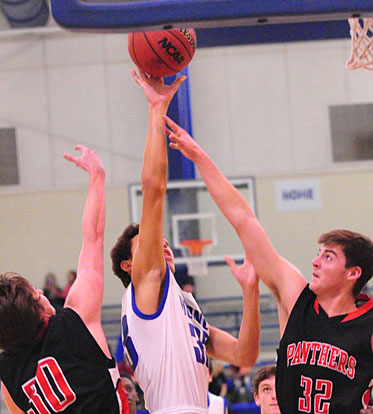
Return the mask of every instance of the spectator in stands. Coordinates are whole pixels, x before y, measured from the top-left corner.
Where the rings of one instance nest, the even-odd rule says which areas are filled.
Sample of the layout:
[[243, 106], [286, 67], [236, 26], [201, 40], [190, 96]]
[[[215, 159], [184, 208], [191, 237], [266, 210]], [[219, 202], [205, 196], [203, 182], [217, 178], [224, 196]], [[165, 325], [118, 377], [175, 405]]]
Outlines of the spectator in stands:
[[237, 403], [244, 402], [253, 401], [253, 397], [251, 389], [251, 381], [250, 372], [245, 369], [241, 369], [238, 367], [230, 364], [229, 368], [229, 372], [227, 375], [227, 391], [226, 398], [232, 403]]
[[62, 310], [65, 300], [62, 289], [58, 286], [56, 276], [54, 273], [50, 272], [46, 274], [44, 282], [43, 291], [44, 296], [47, 298], [54, 308], [58, 311]]
[[77, 276], [77, 272], [74, 270], [70, 270], [67, 274], [67, 283], [63, 291], [63, 297], [66, 298], [69, 291]]
[[242, 385], [244, 387], [247, 400], [248, 401], [253, 402], [254, 400], [254, 395], [252, 389], [253, 389], [252, 368], [250, 367], [241, 367], [240, 370]]
[[261, 414], [281, 414], [278, 404], [276, 394], [275, 384], [276, 372], [276, 365], [268, 365], [259, 370], [253, 380], [253, 384], [254, 394], [255, 403], [261, 408]]
[[128, 401], [130, 410], [129, 414], [136, 414], [136, 405], [139, 400], [139, 396], [134, 382], [130, 375], [129, 374], [120, 372], [122, 373], [120, 374], [122, 386], [127, 396]]
[[209, 387], [209, 392], [222, 397], [225, 397], [227, 393], [227, 379], [225, 374], [223, 370], [223, 366], [221, 362], [211, 359], [209, 366], [211, 370], [211, 377]]
[[[207, 398], [208, 406], [208, 414], [228, 414], [228, 408], [226, 399], [219, 395], [220, 394], [215, 394], [213, 393], [209, 390]], [[213, 359], [209, 358], [209, 377], [210, 385], [213, 379], [213, 365], [212, 360]]]
[[191, 293], [195, 296], [195, 282], [193, 276], [187, 276], [181, 283], [181, 289], [186, 292]]

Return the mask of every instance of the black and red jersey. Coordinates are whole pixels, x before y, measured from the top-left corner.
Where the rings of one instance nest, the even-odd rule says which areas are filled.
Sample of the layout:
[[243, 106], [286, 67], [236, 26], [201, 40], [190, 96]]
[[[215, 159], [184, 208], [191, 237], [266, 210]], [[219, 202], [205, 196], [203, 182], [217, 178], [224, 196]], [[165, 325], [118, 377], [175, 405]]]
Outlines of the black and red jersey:
[[34, 345], [25, 350], [15, 353], [7, 353], [3, 352], [0, 356], [0, 378], [5, 385], [16, 405], [25, 412], [35, 414], [53, 414], [61, 412], [68, 414], [123, 414], [128, 413], [128, 403], [122, 387], [119, 387], [120, 381], [119, 375], [114, 359], [107, 358], [77, 313], [68, 308], [64, 308], [61, 312], [51, 317], [47, 328]]
[[276, 382], [277, 397], [281, 412], [287, 414], [307, 413], [312, 414], [358, 414], [363, 405], [364, 394], [370, 385], [373, 375], [373, 360], [372, 345], [373, 323], [373, 300], [369, 298], [363, 305], [356, 310], [346, 315], [342, 315], [329, 318], [317, 301], [315, 294], [306, 286], [296, 302], [290, 316], [278, 350], [278, 356]]

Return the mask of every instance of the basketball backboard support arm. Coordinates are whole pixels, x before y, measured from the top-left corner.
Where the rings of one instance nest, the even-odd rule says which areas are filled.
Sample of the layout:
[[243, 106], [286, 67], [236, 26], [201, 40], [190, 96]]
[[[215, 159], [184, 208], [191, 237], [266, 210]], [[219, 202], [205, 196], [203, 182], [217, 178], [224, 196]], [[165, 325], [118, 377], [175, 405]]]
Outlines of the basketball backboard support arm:
[[229, 26], [241, 26], [262, 24], [287, 23], [328, 20], [343, 20], [352, 17], [364, 17], [373, 16], [373, 1], [361, 0], [291, 0], [287, 1], [271, 0], [128, 0], [50, 0], [52, 14], [57, 23], [65, 28], [78, 31], [127, 32], [133, 31], [169, 29], [175, 27], [186, 27], [203, 28]]

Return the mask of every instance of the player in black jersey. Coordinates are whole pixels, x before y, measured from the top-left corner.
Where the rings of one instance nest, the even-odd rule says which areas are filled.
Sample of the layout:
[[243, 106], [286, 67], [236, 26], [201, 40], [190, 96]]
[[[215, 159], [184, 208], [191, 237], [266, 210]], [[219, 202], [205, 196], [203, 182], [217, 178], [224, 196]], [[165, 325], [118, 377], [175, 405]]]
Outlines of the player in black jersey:
[[79, 158], [64, 153], [64, 157], [89, 173], [89, 188], [83, 215], [83, 241], [79, 259], [77, 277], [67, 296], [64, 309], [56, 315], [52, 306], [39, 289], [35, 289], [26, 279], [15, 273], [10, 272], [0, 275], [0, 349], [5, 351], [0, 354], [0, 368], [1, 390], [9, 410], [13, 414], [27, 413], [32, 414], [54, 414], [62, 411], [66, 414], [125, 414], [129, 412], [127, 399], [120, 383], [120, 377], [114, 360], [111, 356], [101, 324], [101, 309], [104, 285], [103, 246], [105, 222], [105, 172], [101, 161], [95, 152], [83, 146], [75, 146], [83, 153]]
[[318, 238], [321, 245], [319, 253], [312, 263], [313, 267], [312, 279], [309, 285], [299, 270], [277, 253], [248, 203], [240, 193], [232, 186], [205, 152], [186, 132], [170, 119], [165, 118], [171, 129], [168, 131], [172, 148], [180, 150], [186, 157], [194, 161], [214, 200], [235, 229], [245, 249], [246, 254], [259, 276], [276, 297], [278, 303], [281, 340], [279, 349], [276, 385], [278, 402], [282, 413], [287, 414], [303, 413], [320, 414], [358, 414], [363, 407], [363, 396], [373, 376], [372, 334], [373, 330], [373, 300], [369, 299], [362, 307], [356, 308], [355, 299], [365, 284], [371, 279], [373, 272], [373, 245], [370, 239], [360, 234], [344, 230], [331, 231]]

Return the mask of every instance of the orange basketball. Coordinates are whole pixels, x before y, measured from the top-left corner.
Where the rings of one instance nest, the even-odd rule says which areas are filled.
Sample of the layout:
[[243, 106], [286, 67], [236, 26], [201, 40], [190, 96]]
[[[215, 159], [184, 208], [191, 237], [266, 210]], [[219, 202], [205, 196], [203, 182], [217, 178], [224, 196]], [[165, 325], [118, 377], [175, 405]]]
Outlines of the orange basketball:
[[194, 55], [196, 47], [196, 35], [194, 29], [174, 29], [169, 30], [142, 32], [133, 32], [128, 34], [128, 47], [129, 53], [133, 61], [137, 66], [150, 75], [158, 77], [163, 77], [173, 75], [179, 72], [188, 65]]

